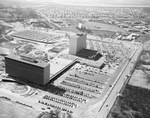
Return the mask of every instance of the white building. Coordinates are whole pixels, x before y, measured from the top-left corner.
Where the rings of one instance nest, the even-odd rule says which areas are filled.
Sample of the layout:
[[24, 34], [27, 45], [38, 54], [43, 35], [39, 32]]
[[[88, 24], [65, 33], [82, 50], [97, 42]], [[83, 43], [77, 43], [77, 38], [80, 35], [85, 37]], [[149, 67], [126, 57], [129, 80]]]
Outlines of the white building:
[[82, 22], [81, 24], [80, 22], [78, 25], [78, 29], [79, 27], [81, 29], [83, 26]]
[[81, 50], [86, 48], [86, 39], [87, 35], [84, 33], [79, 33], [81, 34], [76, 34], [70, 37], [69, 42], [70, 42], [69, 49], [69, 54], [76, 55], [78, 51], [79, 52]]

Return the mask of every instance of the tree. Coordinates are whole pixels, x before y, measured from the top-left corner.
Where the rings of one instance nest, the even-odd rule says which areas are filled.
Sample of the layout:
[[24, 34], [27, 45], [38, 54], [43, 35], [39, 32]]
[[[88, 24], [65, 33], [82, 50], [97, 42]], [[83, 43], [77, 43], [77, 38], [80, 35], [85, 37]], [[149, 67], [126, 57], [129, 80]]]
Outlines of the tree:
[[5, 33], [5, 29], [2, 25], [0, 28], [0, 36]]
[[119, 113], [113, 112], [111, 114], [113, 118], [122, 118]]

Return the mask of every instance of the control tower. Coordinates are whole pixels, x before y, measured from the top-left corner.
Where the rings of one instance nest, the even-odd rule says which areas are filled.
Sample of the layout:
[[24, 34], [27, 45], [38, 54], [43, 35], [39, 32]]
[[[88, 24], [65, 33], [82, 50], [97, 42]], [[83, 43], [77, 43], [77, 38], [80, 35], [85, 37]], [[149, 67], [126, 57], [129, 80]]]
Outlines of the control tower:
[[69, 54], [76, 55], [78, 51], [79, 52], [81, 50], [86, 48], [86, 39], [87, 35], [84, 33], [78, 33], [76, 34], [72, 36], [71, 35], [69, 42], [70, 42], [69, 49]]

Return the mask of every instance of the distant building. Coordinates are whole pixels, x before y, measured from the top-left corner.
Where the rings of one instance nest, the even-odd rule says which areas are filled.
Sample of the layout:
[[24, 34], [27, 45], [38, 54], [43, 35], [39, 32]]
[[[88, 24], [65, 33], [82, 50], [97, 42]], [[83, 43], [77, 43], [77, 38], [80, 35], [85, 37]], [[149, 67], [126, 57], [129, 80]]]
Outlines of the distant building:
[[87, 35], [84, 33], [82, 33], [78, 34], [80, 33], [76, 34], [70, 37], [69, 42], [70, 42], [69, 49], [69, 54], [76, 55], [78, 51], [79, 52], [81, 50], [86, 48], [86, 39]]
[[129, 26], [125, 24], [118, 24], [118, 27], [124, 28], [128, 28]]
[[31, 82], [39, 85], [44, 85], [48, 83], [50, 79], [50, 64], [44, 63], [39, 63], [34, 61], [36, 60], [29, 57], [19, 57], [12, 55], [8, 56], [6, 56], [5, 59], [5, 63], [6, 73], [7, 73], [12, 76], [17, 77], [19, 80], [27, 82]]
[[78, 26], [79, 29], [82, 29], [83, 25], [82, 23], [79, 23]]

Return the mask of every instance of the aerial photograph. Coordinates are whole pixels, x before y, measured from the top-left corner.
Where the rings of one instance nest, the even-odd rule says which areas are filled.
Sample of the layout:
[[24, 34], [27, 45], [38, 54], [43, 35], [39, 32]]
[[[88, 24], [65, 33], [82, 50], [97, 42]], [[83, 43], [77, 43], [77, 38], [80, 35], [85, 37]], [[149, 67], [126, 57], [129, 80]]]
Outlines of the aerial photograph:
[[0, 0], [0, 118], [150, 118], [150, 0]]

